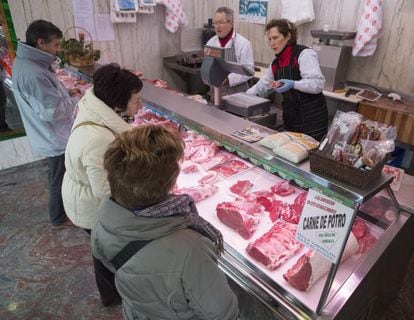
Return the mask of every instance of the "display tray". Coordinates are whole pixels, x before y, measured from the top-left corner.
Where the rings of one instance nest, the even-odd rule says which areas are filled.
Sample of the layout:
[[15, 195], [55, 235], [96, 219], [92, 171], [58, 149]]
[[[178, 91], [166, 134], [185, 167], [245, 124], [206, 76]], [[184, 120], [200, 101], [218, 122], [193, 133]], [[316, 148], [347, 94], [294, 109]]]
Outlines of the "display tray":
[[[223, 224], [218, 218], [216, 214], [216, 205], [221, 202], [226, 201], [234, 201], [237, 197], [228, 189], [239, 180], [248, 180], [255, 185], [248, 192], [270, 189], [271, 186], [283, 180], [257, 167], [253, 167], [233, 177], [221, 180], [214, 184], [220, 188], [213, 196], [197, 202], [197, 206], [200, 216], [207, 220], [222, 232], [226, 244], [236, 250], [248, 264], [252, 264], [256, 271], [269, 279], [262, 279], [267, 282], [274, 282], [298, 299], [301, 303], [311, 310], [315, 312], [322, 293], [323, 288], [327, 278], [326, 275], [321, 278], [306, 292], [299, 291], [290, 286], [284, 279], [283, 275], [298, 259], [301, 255], [307, 251], [307, 248], [303, 248], [300, 252], [291, 258], [279, 268], [271, 272], [247, 254], [246, 249], [249, 243], [257, 239], [269, 230], [274, 223], [269, 217], [268, 212], [264, 212], [258, 227], [250, 239], [244, 240], [238, 232]], [[340, 265], [337, 273], [328, 299], [332, 298], [345, 281], [364, 258], [364, 254], [358, 254], [352, 256]], [[197, 164], [199, 171], [195, 173], [186, 174], [182, 173], [178, 176], [177, 184], [179, 188], [195, 186], [200, 178], [208, 173]], [[278, 200], [282, 200], [291, 204], [298, 194], [304, 190], [295, 187], [296, 192], [286, 197], [276, 196]], [[370, 231], [377, 239], [384, 230], [367, 223]]]

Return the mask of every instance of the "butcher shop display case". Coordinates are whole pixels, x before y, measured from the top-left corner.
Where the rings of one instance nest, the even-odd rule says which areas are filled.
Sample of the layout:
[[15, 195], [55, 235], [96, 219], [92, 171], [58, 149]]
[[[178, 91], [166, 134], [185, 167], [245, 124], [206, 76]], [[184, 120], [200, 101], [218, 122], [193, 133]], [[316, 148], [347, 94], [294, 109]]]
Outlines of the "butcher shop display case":
[[[276, 319], [373, 319], [378, 317], [395, 297], [403, 278], [410, 254], [413, 230], [411, 214], [401, 209], [390, 188], [392, 176], [382, 175], [366, 189], [360, 190], [339, 182], [326, 179], [310, 172], [308, 160], [297, 165], [276, 156], [269, 150], [256, 143], [249, 143], [234, 136], [230, 133], [252, 126], [251, 122], [144, 82], [143, 97], [147, 109], [176, 123], [185, 133], [186, 153], [175, 191], [177, 193], [189, 193], [196, 201], [199, 214], [222, 232], [225, 243], [225, 252], [219, 259], [219, 267], [241, 287], [264, 303], [275, 315]], [[377, 196], [381, 190], [387, 190], [388, 197]]]

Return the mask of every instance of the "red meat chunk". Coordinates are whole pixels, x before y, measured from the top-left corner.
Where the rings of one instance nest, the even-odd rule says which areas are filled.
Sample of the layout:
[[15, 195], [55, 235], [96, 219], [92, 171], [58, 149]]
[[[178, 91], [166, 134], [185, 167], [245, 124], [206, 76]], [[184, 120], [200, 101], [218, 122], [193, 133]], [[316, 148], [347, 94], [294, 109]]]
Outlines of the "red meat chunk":
[[230, 187], [230, 191], [235, 194], [240, 195], [240, 196], [245, 194], [253, 185], [249, 180], [240, 180], [235, 184]]
[[269, 231], [255, 241], [249, 244], [246, 249], [249, 255], [270, 270], [274, 270], [279, 267], [295, 254], [302, 249], [303, 245], [295, 239], [296, 229], [296, 225], [284, 222], [279, 220], [272, 227]]
[[263, 211], [263, 208], [259, 205], [255, 203], [251, 203], [242, 201], [236, 201], [234, 202], [223, 202], [218, 204], [216, 208], [217, 213], [217, 217], [226, 225], [235, 230], [245, 239], [249, 239], [255, 231], [260, 221], [260, 218]]
[[288, 181], [282, 181], [277, 184], [272, 186], [271, 189], [272, 192], [278, 195], [283, 196], [287, 196], [294, 193], [295, 191], [295, 189], [290, 185]]

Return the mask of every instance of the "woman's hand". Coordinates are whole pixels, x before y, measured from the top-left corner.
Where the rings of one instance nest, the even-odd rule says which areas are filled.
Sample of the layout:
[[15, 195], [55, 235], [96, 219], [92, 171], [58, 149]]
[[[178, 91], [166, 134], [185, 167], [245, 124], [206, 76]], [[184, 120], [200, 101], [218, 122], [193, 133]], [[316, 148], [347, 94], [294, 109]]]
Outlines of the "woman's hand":
[[286, 92], [293, 88], [294, 88], [294, 81], [289, 79], [282, 79], [278, 81], [278, 86], [274, 87], [274, 91], [281, 94]]

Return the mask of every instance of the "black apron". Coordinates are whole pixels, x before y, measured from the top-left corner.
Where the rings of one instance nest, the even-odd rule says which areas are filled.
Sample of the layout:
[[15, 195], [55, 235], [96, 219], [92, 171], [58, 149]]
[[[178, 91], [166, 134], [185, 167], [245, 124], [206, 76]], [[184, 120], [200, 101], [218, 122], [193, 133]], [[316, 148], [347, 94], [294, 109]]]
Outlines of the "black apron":
[[[328, 112], [326, 102], [322, 93], [314, 94], [306, 93], [293, 89], [283, 93], [283, 120], [285, 129], [288, 131], [300, 132], [311, 136], [317, 140], [320, 141], [327, 132], [328, 126]], [[288, 66], [282, 67], [278, 66], [278, 57], [272, 63], [274, 73], [274, 78], [276, 81], [282, 79], [289, 79], [297, 81], [302, 79], [300, 73], [299, 67], [295, 62], [298, 58], [301, 52], [308, 47], [297, 45], [293, 45], [293, 49], [290, 58], [290, 62]]]

